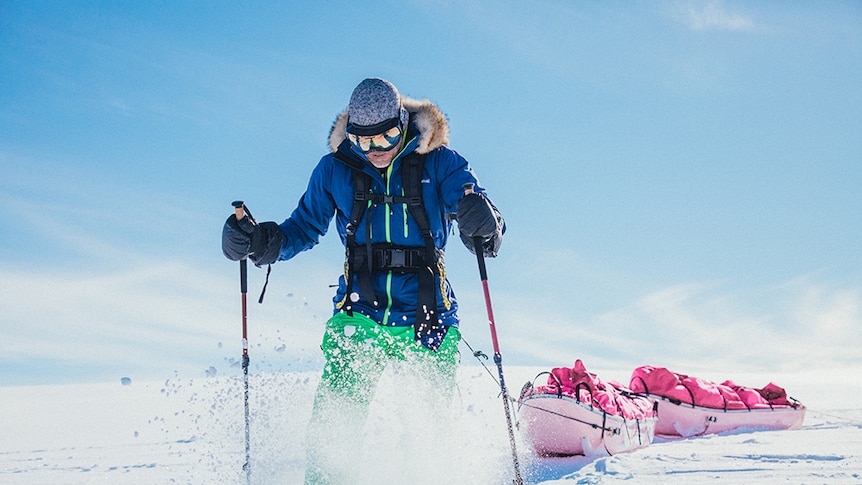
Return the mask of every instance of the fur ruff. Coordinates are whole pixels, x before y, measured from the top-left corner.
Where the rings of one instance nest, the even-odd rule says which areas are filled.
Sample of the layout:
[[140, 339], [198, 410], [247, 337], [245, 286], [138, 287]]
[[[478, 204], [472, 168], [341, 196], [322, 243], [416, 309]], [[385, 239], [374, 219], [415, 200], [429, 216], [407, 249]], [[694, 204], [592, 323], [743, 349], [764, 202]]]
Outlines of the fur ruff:
[[[434, 103], [428, 100], [417, 100], [402, 96], [402, 105], [409, 111], [412, 124], [419, 130], [419, 138], [417, 147], [415, 151], [420, 154], [427, 153], [442, 146], [448, 145], [449, 139], [448, 122], [445, 116]], [[334, 153], [347, 136], [346, 130], [348, 119], [348, 113], [346, 109], [336, 119], [330, 131], [329, 138], [330, 150]]]

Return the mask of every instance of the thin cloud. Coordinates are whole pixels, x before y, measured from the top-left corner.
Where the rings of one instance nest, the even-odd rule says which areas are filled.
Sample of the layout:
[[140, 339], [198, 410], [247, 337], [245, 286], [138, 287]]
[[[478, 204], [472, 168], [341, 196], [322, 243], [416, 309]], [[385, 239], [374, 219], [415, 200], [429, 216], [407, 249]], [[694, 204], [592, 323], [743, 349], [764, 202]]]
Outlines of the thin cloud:
[[579, 316], [535, 310], [522, 313], [500, 312], [509, 320], [523, 324], [501, 326], [500, 330], [510, 361], [520, 364], [568, 365], [577, 357], [595, 365], [621, 367], [647, 364], [672, 366], [688, 372], [749, 371], [755, 370], [794, 371], [815, 365], [840, 366], [855, 363], [862, 337], [862, 289], [819, 282], [810, 277], [800, 277], [777, 287], [755, 288], [744, 291], [734, 290], [719, 282], [706, 282], [682, 284], [652, 292], [605, 313]]
[[749, 17], [737, 12], [731, 12], [722, 1], [710, 1], [706, 2], [680, 2], [677, 7], [677, 14], [681, 21], [692, 30], [699, 31], [751, 31], [754, 27], [754, 21]]
[[[70, 273], [34, 274], [26, 270], [0, 266], [0, 308], [4, 309], [0, 325], [7, 332], [0, 344], [0, 360], [4, 367], [0, 374], [0, 386], [11, 383], [62, 382], [98, 379], [107, 374], [152, 378], [178, 371], [197, 377], [210, 365], [225, 373], [230, 366], [229, 358], [240, 356], [239, 287], [233, 265], [226, 262], [207, 268], [178, 261], [147, 260], [139, 258], [139, 266], [87, 274]], [[276, 281], [271, 288], [268, 305], [254, 305], [249, 310], [250, 318], [249, 333], [255, 365], [285, 366], [288, 360], [313, 359], [322, 331], [322, 319], [302, 304], [303, 295], [285, 298]], [[260, 274], [251, 274], [255, 287]], [[288, 356], [275, 349], [286, 346]], [[28, 371], [51, 377], [28, 376]]]

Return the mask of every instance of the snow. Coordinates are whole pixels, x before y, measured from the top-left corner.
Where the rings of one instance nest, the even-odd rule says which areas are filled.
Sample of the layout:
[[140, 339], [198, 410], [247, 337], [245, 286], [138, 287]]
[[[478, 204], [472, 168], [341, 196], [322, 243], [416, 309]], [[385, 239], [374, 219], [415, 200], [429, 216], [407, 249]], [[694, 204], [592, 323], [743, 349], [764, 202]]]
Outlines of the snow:
[[[115, 383], [12, 387], [0, 387], [0, 484], [169, 483], [241, 483], [244, 479], [244, 416], [241, 375], [187, 379], [176, 376], [160, 382], [143, 382], [118, 376]], [[842, 371], [782, 374], [767, 376], [809, 407], [803, 429], [792, 431], [743, 431], [683, 440], [660, 440], [635, 452], [608, 457], [537, 458], [518, 434], [518, 452], [527, 484], [688, 483], [862, 483], [862, 385], [845, 377], [856, 373], [853, 368]], [[420, 398], [407, 391], [396, 365], [384, 374], [366, 426], [363, 460], [355, 465], [357, 484], [415, 483], [488, 485], [511, 483], [512, 461], [502, 404], [496, 390], [494, 376], [475, 366], [461, 366], [455, 415], [449, 428], [439, 428], [408, 412]], [[318, 376], [316, 371], [250, 375], [252, 483], [301, 483], [304, 472], [305, 429]], [[513, 393], [543, 368], [505, 367], [507, 383]], [[762, 386], [763, 375], [731, 375], [727, 377], [751, 386]], [[625, 380], [624, 371], [597, 371], [602, 378]]]

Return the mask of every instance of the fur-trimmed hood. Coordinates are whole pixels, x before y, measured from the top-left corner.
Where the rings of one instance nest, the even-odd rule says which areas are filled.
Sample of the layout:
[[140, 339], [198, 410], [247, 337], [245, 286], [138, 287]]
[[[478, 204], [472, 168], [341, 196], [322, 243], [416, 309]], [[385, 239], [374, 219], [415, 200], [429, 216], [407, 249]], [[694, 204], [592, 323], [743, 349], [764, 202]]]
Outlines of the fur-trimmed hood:
[[[427, 153], [435, 149], [448, 144], [449, 140], [448, 120], [435, 104], [428, 100], [417, 100], [402, 96], [402, 106], [408, 110], [410, 117], [410, 123], [413, 129], [418, 130], [418, 142], [415, 152], [421, 154]], [[344, 110], [336, 119], [329, 134], [329, 146], [332, 153], [336, 152], [339, 146], [347, 137], [346, 129], [348, 121], [348, 111]]]

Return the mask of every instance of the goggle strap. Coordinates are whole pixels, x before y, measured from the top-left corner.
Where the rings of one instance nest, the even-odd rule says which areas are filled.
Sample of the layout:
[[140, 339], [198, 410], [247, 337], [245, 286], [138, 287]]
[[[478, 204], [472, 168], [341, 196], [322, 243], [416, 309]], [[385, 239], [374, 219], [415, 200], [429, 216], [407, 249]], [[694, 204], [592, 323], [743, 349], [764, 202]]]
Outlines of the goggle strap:
[[365, 126], [348, 123], [346, 130], [347, 133], [359, 136], [373, 136], [384, 132], [400, 124], [400, 117], [395, 117], [383, 121], [374, 125]]

